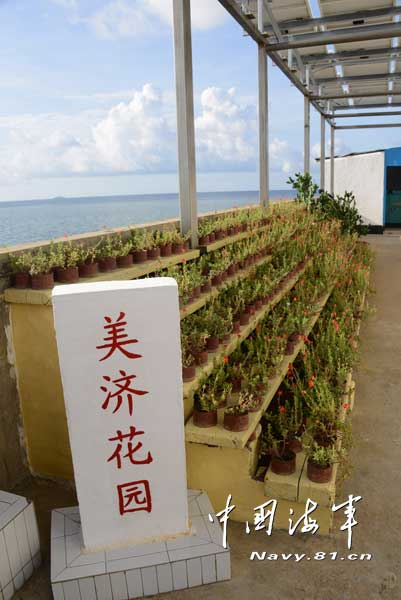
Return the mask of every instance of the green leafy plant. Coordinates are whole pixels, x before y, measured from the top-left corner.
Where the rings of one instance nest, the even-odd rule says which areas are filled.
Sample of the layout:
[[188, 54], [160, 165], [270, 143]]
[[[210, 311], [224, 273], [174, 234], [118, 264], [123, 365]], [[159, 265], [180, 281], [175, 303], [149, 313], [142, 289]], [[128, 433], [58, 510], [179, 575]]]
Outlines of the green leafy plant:
[[29, 273], [31, 267], [33, 256], [31, 252], [22, 252], [18, 254], [14, 254], [10, 253], [8, 256], [10, 268], [11, 272], [15, 274], [18, 273]]

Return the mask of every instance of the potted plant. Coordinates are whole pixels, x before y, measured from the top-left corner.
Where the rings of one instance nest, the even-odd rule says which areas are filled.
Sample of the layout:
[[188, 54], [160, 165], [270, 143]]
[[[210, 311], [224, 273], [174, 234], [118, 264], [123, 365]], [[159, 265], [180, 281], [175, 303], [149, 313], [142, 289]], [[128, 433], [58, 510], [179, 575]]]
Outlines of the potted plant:
[[184, 382], [188, 382], [194, 380], [196, 376], [196, 370], [195, 359], [189, 348], [188, 338], [182, 335], [181, 343], [182, 365], [182, 376]]
[[32, 261], [32, 252], [22, 252], [18, 254], [9, 254], [9, 262], [12, 275], [12, 283], [15, 288], [20, 289], [24, 289], [29, 288], [30, 284], [30, 276], [29, 272]]
[[78, 264], [79, 276], [83, 278], [88, 278], [93, 277], [97, 275], [99, 271], [99, 265], [97, 260], [98, 254], [98, 244], [94, 246], [85, 246], [81, 245], [79, 248], [80, 259]]
[[208, 352], [206, 348], [206, 345], [209, 335], [202, 324], [199, 326], [195, 323], [184, 320], [181, 327], [182, 333], [187, 339], [188, 347], [195, 360], [195, 364], [199, 366], [205, 365], [208, 361]]
[[148, 258], [147, 246], [148, 244], [148, 236], [146, 231], [139, 229], [131, 230], [131, 244], [133, 259], [134, 264], [139, 264], [145, 262]]
[[161, 230], [155, 230], [149, 234], [148, 239], [148, 260], [154, 260], [158, 259], [161, 255], [161, 248], [160, 248], [163, 243], [163, 234]]
[[224, 418], [223, 425], [225, 429], [235, 432], [239, 432], [247, 430], [249, 426], [249, 412], [247, 407], [242, 403], [238, 403], [237, 405], [226, 407], [224, 413]]
[[209, 336], [206, 345], [208, 352], [214, 352], [218, 349], [220, 341], [226, 333], [227, 324], [225, 319], [215, 311], [213, 303], [203, 312], [202, 318], [202, 322], [206, 331], [207, 331]]
[[132, 245], [130, 240], [123, 240], [122, 236], [118, 236], [115, 241], [116, 256], [117, 268], [126, 268], [132, 266], [133, 262], [133, 256], [131, 253]]
[[176, 230], [171, 232], [172, 254], [180, 254], [184, 252], [185, 240], [186, 242], [185, 237], [184, 237], [179, 233], [180, 232]]
[[206, 382], [204, 382], [194, 396], [194, 401], [193, 422], [195, 426], [202, 428], [212, 427], [217, 425], [217, 409], [219, 405], [219, 399], [215, 396], [215, 391], [208, 386]]
[[50, 252], [54, 258], [53, 262], [56, 267], [56, 277], [58, 282], [63, 283], [75, 283], [79, 281], [79, 274], [78, 265], [80, 261], [80, 249], [70, 241], [60, 242], [55, 246], [51, 245]]
[[198, 242], [200, 246], [204, 246], [208, 245], [211, 241], [210, 238], [211, 226], [211, 222], [206, 219], [201, 221], [200, 221], [198, 225], [198, 235], [199, 237]]
[[289, 440], [292, 434], [291, 423], [285, 406], [279, 406], [278, 411], [267, 415], [267, 426], [265, 436], [266, 441], [271, 451], [271, 460], [270, 467], [273, 473], [280, 475], [290, 475], [294, 473], [296, 469], [296, 454], [290, 449]]
[[39, 290], [46, 289], [50, 289], [54, 287], [54, 276], [52, 270], [54, 266], [53, 257], [41, 248], [37, 252], [32, 255], [32, 259], [30, 267], [30, 272], [32, 287], [32, 289]]
[[115, 245], [115, 237], [110, 235], [105, 235], [101, 240], [98, 247], [98, 254], [99, 270], [102, 272], [108, 272], [117, 269], [117, 260], [116, 262], [117, 253]]
[[333, 472], [333, 465], [337, 462], [339, 462], [344, 455], [344, 451], [339, 451], [333, 446], [324, 447], [320, 446], [316, 443], [313, 443], [312, 446], [307, 449], [307, 475], [309, 479], [315, 483], [326, 483], [331, 480]]
[[160, 253], [161, 257], [168, 257], [172, 255], [172, 238], [173, 232], [170, 230], [165, 230], [161, 231], [157, 231], [153, 233], [156, 244], [160, 247]]

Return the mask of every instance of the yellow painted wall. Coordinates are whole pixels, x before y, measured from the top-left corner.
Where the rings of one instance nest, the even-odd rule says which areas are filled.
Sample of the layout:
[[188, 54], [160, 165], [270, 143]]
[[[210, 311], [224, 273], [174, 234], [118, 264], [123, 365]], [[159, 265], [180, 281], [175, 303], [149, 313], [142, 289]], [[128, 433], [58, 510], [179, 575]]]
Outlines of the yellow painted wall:
[[33, 472], [45, 476], [73, 479], [72, 463], [58, 357], [53, 321], [53, 311], [51, 306], [24, 304], [11, 304], [11, 320], [19, 389], [29, 463]]

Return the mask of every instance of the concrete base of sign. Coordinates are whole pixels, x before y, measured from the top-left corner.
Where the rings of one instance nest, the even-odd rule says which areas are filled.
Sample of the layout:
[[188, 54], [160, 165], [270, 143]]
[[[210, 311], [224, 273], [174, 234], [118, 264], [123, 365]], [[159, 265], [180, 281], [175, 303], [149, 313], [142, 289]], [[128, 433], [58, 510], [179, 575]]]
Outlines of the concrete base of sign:
[[40, 545], [36, 517], [33, 504], [28, 501], [23, 497], [0, 491], [0, 600], [10, 600], [31, 576], [35, 568], [39, 566], [41, 562]]
[[52, 514], [51, 547], [51, 580], [54, 600], [129, 600], [171, 591], [184, 589], [230, 579], [230, 550], [222, 546], [223, 539], [220, 525], [215, 516], [212, 524], [208, 517], [209, 513], [214, 516], [214, 511], [206, 493], [189, 489], [188, 494], [189, 515], [192, 527], [190, 535], [163, 542], [139, 545], [126, 548], [87, 554], [83, 552], [79, 511], [78, 507], [54, 510]]

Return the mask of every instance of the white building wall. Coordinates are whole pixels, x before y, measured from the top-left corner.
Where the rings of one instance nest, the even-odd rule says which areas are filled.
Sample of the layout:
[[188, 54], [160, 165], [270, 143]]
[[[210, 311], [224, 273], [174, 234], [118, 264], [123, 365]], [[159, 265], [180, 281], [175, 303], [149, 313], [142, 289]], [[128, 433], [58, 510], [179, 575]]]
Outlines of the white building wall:
[[[357, 206], [366, 223], [377, 225], [383, 225], [384, 181], [384, 174], [385, 152], [375, 152], [375, 153], [356, 155], [354, 156], [335, 158], [335, 194], [343, 194], [346, 190], [355, 193]], [[326, 182], [330, 181], [330, 160], [326, 160], [325, 168], [326, 178]], [[327, 183], [326, 189], [330, 188]]]

